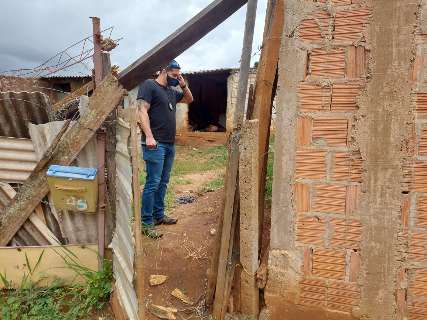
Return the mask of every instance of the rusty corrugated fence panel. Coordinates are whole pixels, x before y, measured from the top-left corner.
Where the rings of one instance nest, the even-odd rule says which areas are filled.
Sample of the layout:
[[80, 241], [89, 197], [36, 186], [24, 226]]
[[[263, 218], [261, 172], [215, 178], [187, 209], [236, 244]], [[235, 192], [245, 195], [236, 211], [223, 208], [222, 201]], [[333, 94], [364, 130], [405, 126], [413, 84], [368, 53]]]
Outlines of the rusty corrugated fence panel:
[[138, 307], [137, 296], [133, 285], [134, 277], [135, 242], [132, 223], [133, 219], [132, 200], [133, 196], [132, 191], [132, 173], [130, 155], [128, 147], [128, 143], [130, 134], [130, 126], [119, 117], [117, 128], [116, 165], [116, 188], [117, 192], [116, 223], [116, 228], [112, 242], [114, 273], [119, 300], [127, 314], [130, 320], [138, 319]]
[[5, 92], [0, 92], [0, 136], [24, 138], [29, 138], [28, 123], [38, 124], [47, 123], [52, 115], [51, 108], [48, 96], [41, 92], [19, 92], [7, 91]]
[[[67, 244], [80, 244], [97, 243], [98, 235], [96, 214], [90, 214], [65, 210], [60, 210], [57, 215], [59, 219], [59, 225], [63, 236]], [[56, 121], [38, 125], [31, 125], [30, 132], [35, 147], [36, 155], [40, 158], [61, 129], [65, 121]], [[96, 142], [93, 137], [86, 145], [75, 160], [71, 165], [83, 167], [97, 167], [96, 150]]]
[[36, 165], [37, 161], [36, 156], [31, 139], [7, 137], [0, 136], [0, 181], [10, 183], [23, 183], [30, 174]]

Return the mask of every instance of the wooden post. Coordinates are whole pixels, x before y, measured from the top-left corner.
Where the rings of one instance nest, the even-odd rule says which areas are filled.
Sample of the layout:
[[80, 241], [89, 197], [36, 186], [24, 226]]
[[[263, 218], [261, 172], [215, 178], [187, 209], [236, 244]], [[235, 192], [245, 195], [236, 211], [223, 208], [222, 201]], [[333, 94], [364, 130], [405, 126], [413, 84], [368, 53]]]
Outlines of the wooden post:
[[242, 267], [240, 287], [241, 307], [240, 313], [257, 318], [259, 311], [259, 290], [256, 283], [256, 274], [259, 262], [259, 234], [258, 207], [258, 187], [259, 183], [258, 176], [258, 146], [254, 142], [258, 140], [258, 120], [248, 120], [243, 127], [240, 148], [239, 178], [240, 200], [240, 260]]
[[[225, 183], [225, 198], [224, 211], [222, 219], [221, 240], [219, 248], [219, 252], [214, 252], [214, 260], [218, 261], [218, 267], [212, 270], [217, 276], [216, 282], [215, 299], [213, 307], [213, 318], [219, 320], [223, 320], [226, 312], [232, 279], [234, 274], [234, 266], [229, 267], [230, 259], [233, 255], [234, 234], [236, 230], [236, 216], [238, 212], [235, 208], [234, 204], [236, 197], [236, 187], [238, 174], [239, 158], [239, 149], [240, 131], [243, 122], [251, 57], [253, 37], [256, 17], [257, 0], [249, 0], [247, 6], [245, 29], [242, 52], [236, 107], [234, 116], [233, 131], [230, 137], [229, 152]], [[217, 258], [215, 254], [218, 254]]]
[[99, 84], [102, 80], [102, 56], [101, 41], [100, 18], [96, 17], [91, 17], [93, 26], [93, 36], [94, 52], [93, 56], [94, 70], [94, 79], [95, 87], [99, 85]]
[[259, 120], [258, 152], [259, 156], [259, 211], [260, 229], [262, 226], [264, 214], [266, 177], [270, 132], [270, 128], [272, 116], [272, 105], [275, 89], [275, 77], [276, 77], [282, 33], [284, 22], [284, 0], [269, 0], [265, 23], [262, 49], [257, 71], [255, 92], [254, 113], [254, 118]]
[[136, 290], [138, 301], [138, 316], [139, 320], [143, 320], [145, 318], [144, 311], [144, 280], [143, 257], [142, 243], [141, 226], [141, 204], [140, 179], [140, 158], [138, 150], [140, 149], [140, 142], [138, 138], [136, 108], [132, 108], [131, 127], [131, 142], [130, 146], [131, 152], [132, 174], [133, 203], [134, 213], [134, 230], [136, 245], [135, 267], [136, 271]]
[[105, 132], [99, 131], [97, 133], [96, 149], [98, 165], [98, 221], [97, 225], [98, 229], [98, 243], [99, 265], [99, 270], [102, 270], [105, 248], [105, 149], [106, 137]]

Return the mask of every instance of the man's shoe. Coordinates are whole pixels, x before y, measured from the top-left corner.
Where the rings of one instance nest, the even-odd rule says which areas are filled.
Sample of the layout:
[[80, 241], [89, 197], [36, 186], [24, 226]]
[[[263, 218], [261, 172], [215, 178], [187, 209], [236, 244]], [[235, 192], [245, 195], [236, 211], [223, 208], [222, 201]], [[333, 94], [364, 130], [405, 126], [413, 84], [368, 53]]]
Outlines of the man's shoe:
[[172, 218], [165, 215], [162, 219], [158, 220], [155, 219], [154, 221], [155, 225], [159, 225], [163, 224], [166, 225], [170, 225], [177, 224], [178, 219]]
[[153, 225], [142, 224], [142, 233], [146, 236], [152, 239], [158, 239], [162, 237], [163, 235], [163, 234], [157, 231]]

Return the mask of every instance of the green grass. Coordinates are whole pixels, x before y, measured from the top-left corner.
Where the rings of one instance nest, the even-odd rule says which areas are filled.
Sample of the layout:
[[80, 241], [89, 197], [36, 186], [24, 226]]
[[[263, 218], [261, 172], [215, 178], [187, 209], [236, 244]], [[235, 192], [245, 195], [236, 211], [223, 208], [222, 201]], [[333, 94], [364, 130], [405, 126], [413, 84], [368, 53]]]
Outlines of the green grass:
[[[173, 168], [171, 174], [165, 199], [166, 211], [170, 210], [174, 208], [176, 195], [175, 189], [177, 185], [186, 185], [192, 182], [185, 178], [185, 175], [193, 173], [203, 172], [213, 170], [224, 168], [227, 161], [227, 150], [225, 146], [219, 146], [195, 148], [187, 146], [176, 146], [176, 155]], [[223, 184], [223, 178], [216, 178], [207, 184], [203, 190], [204, 191], [209, 191], [219, 189]], [[142, 186], [145, 183], [146, 173], [141, 171], [140, 182]]]
[[274, 138], [273, 138], [271, 139], [270, 140], [269, 149], [267, 165], [266, 180], [266, 188], [265, 197], [267, 202], [271, 202], [272, 196], [272, 192], [273, 172], [274, 152], [274, 147], [273, 149], [274, 143]]
[[[92, 319], [92, 312], [102, 309], [108, 301], [112, 288], [112, 283], [113, 279], [111, 262], [105, 260], [103, 270], [99, 271], [93, 271], [79, 265], [77, 258], [72, 252], [60, 253], [68, 268], [70, 268], [79, 276], [83, 277], [87, 283], [80, 285], [71, 285], [65, 286], [58, 281], [52, 283], [46, 287], [39, 287], [37, 282], [32, 282], [32, 277], [35, 273], [40, 262], [43, 258], [43, 252], [34, 267], [30, 265], [27, 258], [27, 270], [24, 274], [22, 282], [18, 289], [12, 289], [12, 285], [7, 279], [7, 275], [0, 274], [0, 278], [7, 290], [0, 291], [0, 319], [5, 320], [67, 320]], [[63, 247], [65, 251], [69, 250]]]
[[215, 191], [222, 188], [224, 185], [224, 176], [220, 176], [208, 182], [203, 186], [202, 191], [205, 192], [210, 192]]
[[[165, 202], [168, 211], [174, 207], [176, 197], [175, 186], [189, 184], [192, 182], [183, 177], [188, 174], [225, 168], [227, 161], [227, 150], [225, 146], [206, 147], [196, 148], [185, 146], [177, 146], [176, 156], [173, 169], [172, 169], [170, 181], [167, 192]], [[266, 201], [271, 203], [272, 193], [273, 167], [274, 155], [274, 137], [271, 137], [270, 139], [266, 181]], [[206, 183], [202, 188], [202, 192], [206, 192], [218, 190], [224, 186], [224, 177], [220, 176]], [[145, 184], [145, 172], [141, 173], [141, 185]]]

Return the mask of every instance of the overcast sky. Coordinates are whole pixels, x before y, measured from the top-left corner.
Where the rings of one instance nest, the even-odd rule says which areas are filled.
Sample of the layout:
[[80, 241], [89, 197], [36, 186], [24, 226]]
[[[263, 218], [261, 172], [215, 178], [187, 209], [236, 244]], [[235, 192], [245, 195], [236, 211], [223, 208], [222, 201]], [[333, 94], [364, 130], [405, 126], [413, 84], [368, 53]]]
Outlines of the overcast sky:
[[[123, 38], [117, 48], [112, 51], [112, 63], [119, 65], [123, 69], [163, 39], [209, 4], [211, 0], [107, 0], [100, 1], [77, 0], [1, 0], [0, 21], [0, 72], [20, 68], [33, 68], [73, 43], [79, 41], [92, 33], [91, 16], [101, 17], [101, 29], [114, 26], [112, 38]], [[246, 5], [227, 20], [179, 57], [177, 59], [185, 71], [229, 67], [238, 67], [242, 45]], [[261, 44], [266, 5], [267, 0], [259, 0], [256, 29], [254, 39], [254, 54]], [[256, 55], [252, 61], [258, 60]]]

